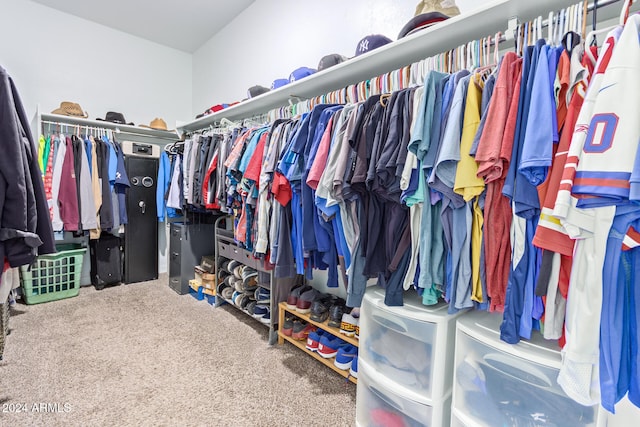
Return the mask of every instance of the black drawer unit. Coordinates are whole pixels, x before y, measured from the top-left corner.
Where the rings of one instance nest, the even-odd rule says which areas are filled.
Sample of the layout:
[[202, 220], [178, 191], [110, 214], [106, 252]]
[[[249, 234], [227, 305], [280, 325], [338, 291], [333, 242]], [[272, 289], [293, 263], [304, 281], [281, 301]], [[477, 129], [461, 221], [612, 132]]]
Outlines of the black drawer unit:
[[171, 224], [170, 228], [169, 249], [169, 286], [179, 294], [185, 294], [189, 293], [189, 280], [194, 279], [194, 267], [200, 264], [202, 256], [214, 254], [215, 246], [214, 224], [198, 223], [190, 223], [176, 222]]

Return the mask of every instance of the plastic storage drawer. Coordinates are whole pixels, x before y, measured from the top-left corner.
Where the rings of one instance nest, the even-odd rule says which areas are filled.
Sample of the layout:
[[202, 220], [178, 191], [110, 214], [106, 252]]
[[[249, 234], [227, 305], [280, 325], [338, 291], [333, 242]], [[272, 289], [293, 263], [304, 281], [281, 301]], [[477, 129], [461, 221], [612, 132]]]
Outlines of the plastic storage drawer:
[[588, 407], [578, 404], [566, 395], [557, 382], [561, 359], [555, 341], [546, 341], [538, 334], [534, 334], [531, 341], [522, 341], [516, 345], [506, 344], [499, 339], [499, 327], [502, 316], [497, 314], [481, 313], [471, 313], [458, 321], [455, 356], [454, 414], [458, 413], [475, 421], [477, 426], [547, 426], [578, 427], [598, 425], [599, 406]]
[[380, 374], [415, 393], [417, 400], [422, 396], [429, 398], [440, 398], [451, 393], [452, 381], [453, 358], [448, 355], [453, 354], [456, 315], [447, 315], [447, 305], [425, 306], [417, 295], [405, 295], [403, 307], [389, 307], [384, 304], [384, 290], [376, 287], [367, 289], [363, 302], [360, 319], [360, 341], [359, 358], [371, 366]]
[[434, 401], [429, 405], [406, 396], [406, 390], [394, 383], [372, 371], [372, 368], [359, 360], [358, 371], [359, 375], [357, 388], [356, 425], [369, 427], [378, 426], [425, 426], [432, 427], [449, 425], [451, 401], [450, 396], [445, 399]]

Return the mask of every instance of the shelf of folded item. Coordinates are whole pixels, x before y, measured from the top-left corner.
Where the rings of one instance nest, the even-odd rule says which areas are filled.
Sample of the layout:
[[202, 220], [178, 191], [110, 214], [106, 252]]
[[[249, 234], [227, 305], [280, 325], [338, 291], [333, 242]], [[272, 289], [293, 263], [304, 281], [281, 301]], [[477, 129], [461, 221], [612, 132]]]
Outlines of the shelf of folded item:
[[[328, 320], [324, 322], [317, 322], [313, 320], [306, 314], [300, 313], [293, 309], [288, 308], [285, 301], [279, 304], [279, 309], [282, 313], [287, 312], [330, 333], [335, 336], [340, 338], [346, 342], [353, 345], [357, 347], [359, 346], [359, 340], [354, 337], [350, 337], [340, 333], [340, 328], [333, 327], [328, 325]], [[284, 315], [282, 319], [281, 325], [284, 321]]]
[[306, 341], [302, 341], [294, 339], [291, 337], [284, 334], [279, 330], [278, 335], [280, 339], [279, 342], [281, 344], [285, 341], [289, 342], [322, 363], [341, 375], [349, 380], [355, 384], [357, 384], [357, 380], [355, 377], [351, 376], [348, 370], [342, 370], [335, 366], [334, 362], [335, 358], [326, 359], [314, 352], [310, 351], [306, 348]]

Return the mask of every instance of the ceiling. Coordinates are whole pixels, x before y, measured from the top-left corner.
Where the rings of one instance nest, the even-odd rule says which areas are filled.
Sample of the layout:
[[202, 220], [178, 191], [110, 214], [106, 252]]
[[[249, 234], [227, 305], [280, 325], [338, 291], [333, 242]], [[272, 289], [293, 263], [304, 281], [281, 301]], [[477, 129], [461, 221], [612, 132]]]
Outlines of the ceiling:
[[190, 53], [196, 50], [256, 0], [254, 0], [146, 0], [111, 0], [107, 1], [67, 0], [32, 0], [41, 4], [160, 44]]

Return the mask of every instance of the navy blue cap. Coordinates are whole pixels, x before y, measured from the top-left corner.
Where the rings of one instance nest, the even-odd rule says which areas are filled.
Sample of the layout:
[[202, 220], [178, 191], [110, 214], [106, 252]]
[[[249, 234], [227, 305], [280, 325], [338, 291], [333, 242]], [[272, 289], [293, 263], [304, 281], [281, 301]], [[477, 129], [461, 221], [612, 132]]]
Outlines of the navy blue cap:
[[277, 79], [272, 82], [271, 89], [274, 90], [279, 88], [289, 83], [289, 81], [288, 79], [280, 78], [281, 79]]
[[393, 41], [386, 36], [378, 34], [374, 35], [369, 35], [360, 40], [357, 45], [356, 50], [355, 57], [383, 46]]
[[300, 67], [292, 72], [289, 77], [289, 82], [293, 82], [299, 80], [315, 73], [316, 71], [317, 70], [306, 67]]

